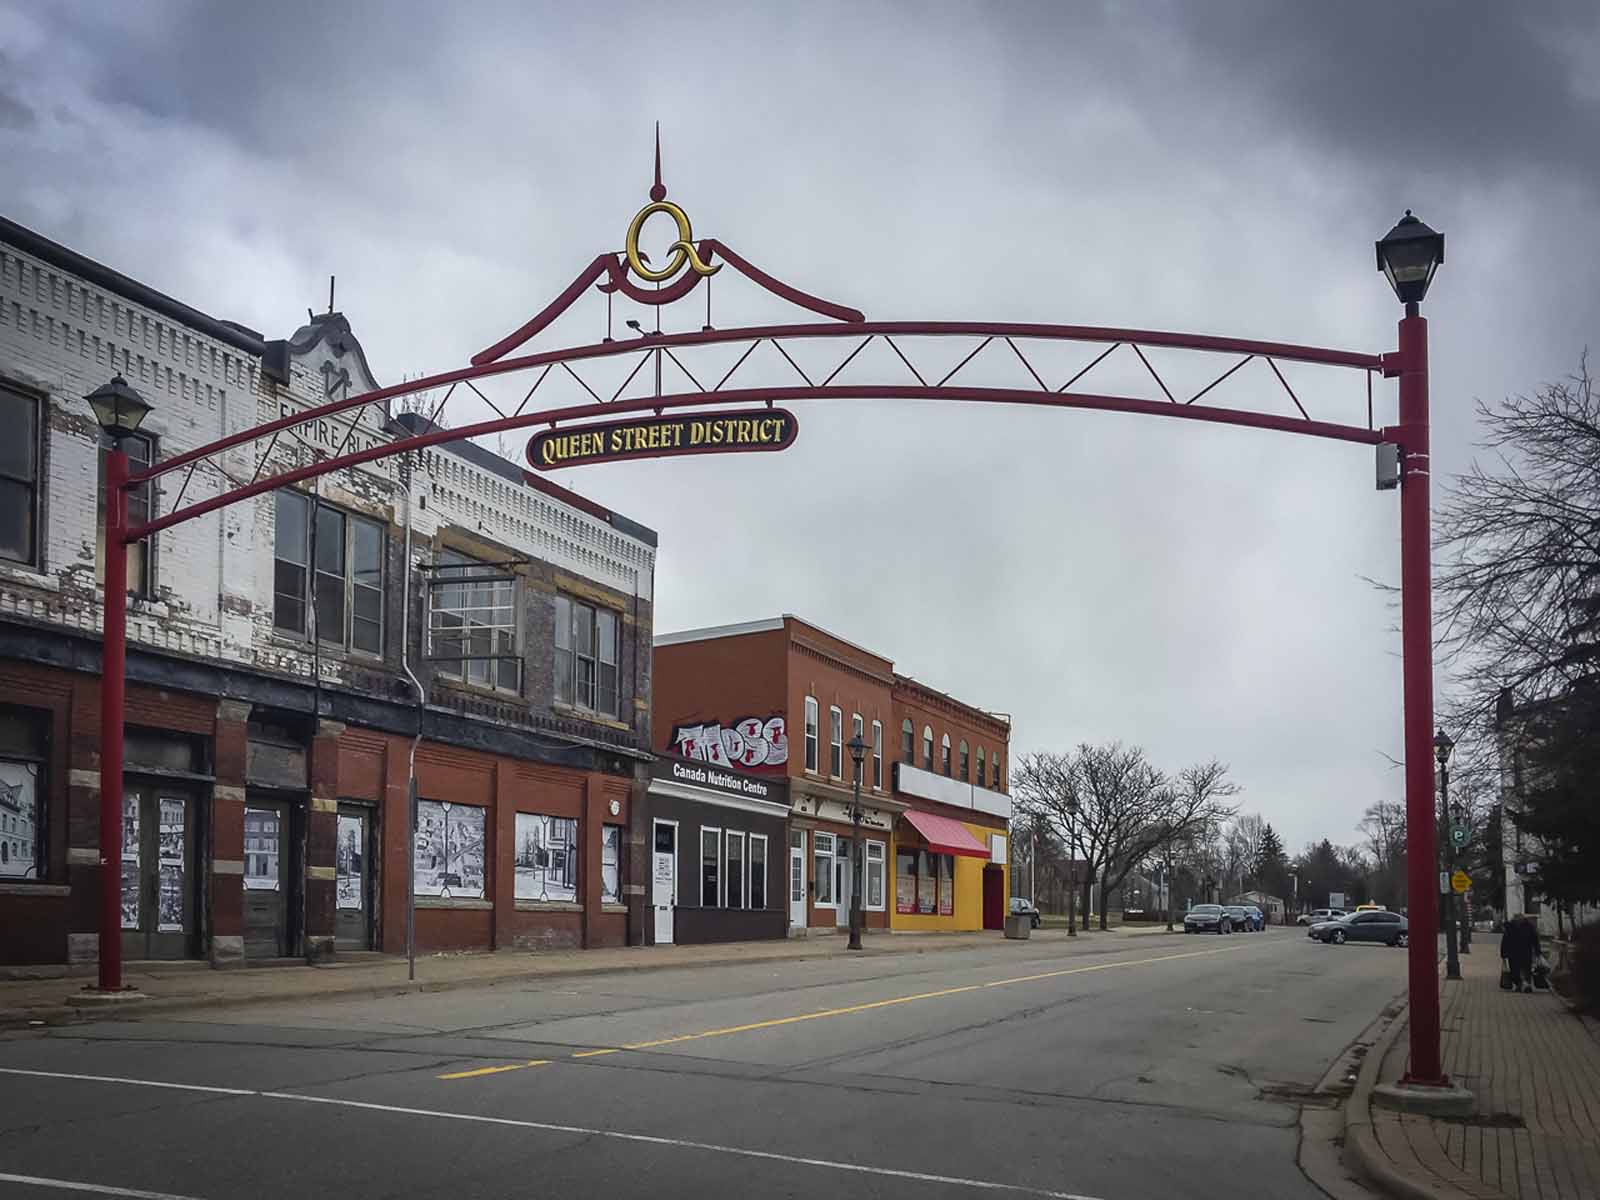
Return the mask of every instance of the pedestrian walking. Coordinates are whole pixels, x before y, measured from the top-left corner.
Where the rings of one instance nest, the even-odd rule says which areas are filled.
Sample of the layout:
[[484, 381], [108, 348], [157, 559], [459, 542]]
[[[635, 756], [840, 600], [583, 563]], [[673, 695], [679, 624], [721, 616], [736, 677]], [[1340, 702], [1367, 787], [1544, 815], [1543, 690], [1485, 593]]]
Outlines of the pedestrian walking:
[[1533, 968], [1535, 960], [1541, 953], [1539, 934], [1531, 917], [1525, 913], [1519, 913], [1516, 917], [1507, 922], [1501, 940], [1500, 953], [1511, 975], [1513, 990], [1531, 993], [1533, 989]]

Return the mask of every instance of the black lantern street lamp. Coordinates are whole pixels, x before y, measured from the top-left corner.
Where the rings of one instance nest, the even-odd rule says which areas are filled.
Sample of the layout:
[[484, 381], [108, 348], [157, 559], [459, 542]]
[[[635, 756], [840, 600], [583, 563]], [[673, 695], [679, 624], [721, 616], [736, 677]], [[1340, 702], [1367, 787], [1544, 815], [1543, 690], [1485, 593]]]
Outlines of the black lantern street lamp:
[[1417, 218], [1408, 209], [1398, 224], [1376, 244], [1377, 265], [1409, 313], [1413, 313], [1425, 296], [1434, 274], [1444, 260], [1444, 237]]
[[97, 422], [113, 443], [117, 443], [137, 430], [153, 407], [121, 376], [117, 376], [85, 397], [94, 412]]
[[1076, 871], [1077, 853], [1076, 820], [1080, 805], [1076, 797], [1069, 797], [1066, 802], [1069, 828], [1068, 867], [1068, 937], [1077, 937], [1075, 913], [1076, 901]]
[[852, 825], [853, 829], [850, 916], [848, 950], [861, 950], [862, 919], [861, 892], [865, 866], [864, 849], [861, 837], [861, 818], [860, 789], [867, 746], [858, 730], [847, 744], [854, 765], [853, 780]]
[[1456, 866], [1454, 841], [1450, 834], [1448, 790], [1448, 762], [1455, 744], [1441, 727], [1433, 740], [1435, 755], [1439, 768], [1440, 792], [1440, 822], [1445, 826], [1446, 852], [1445, 921], [1447, 961], [1446, 979], [1460, 981], [1460, 973], [1455, 894], [1453, 880]]

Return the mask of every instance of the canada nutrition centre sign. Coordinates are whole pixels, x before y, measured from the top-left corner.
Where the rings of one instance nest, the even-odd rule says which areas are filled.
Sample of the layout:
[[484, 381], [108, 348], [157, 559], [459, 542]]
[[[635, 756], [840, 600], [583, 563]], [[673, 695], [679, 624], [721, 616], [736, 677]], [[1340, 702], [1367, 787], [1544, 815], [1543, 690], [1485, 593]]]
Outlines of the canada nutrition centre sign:
[[707, 413], [649, 417], [544, 431], [530, 439], [527, 449], [528, 464], [542, 471], [589, 464], [656, 457], [727, 452], [784, 450], [793, 443], [799, 427], [793, 414], [781, 409], [759, 409], [711, 414]]

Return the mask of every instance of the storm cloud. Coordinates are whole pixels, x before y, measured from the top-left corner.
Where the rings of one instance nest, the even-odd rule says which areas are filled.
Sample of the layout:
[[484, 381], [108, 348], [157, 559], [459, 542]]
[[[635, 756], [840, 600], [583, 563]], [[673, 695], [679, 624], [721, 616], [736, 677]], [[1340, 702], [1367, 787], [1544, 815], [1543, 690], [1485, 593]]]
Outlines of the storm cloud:
[[[617, 248], [649, 185], [652, 123], [661, 121], [667, 185], [697, 224], [780, 278], [883, 319], [1006, 319], [1174, 329], [1379, 351], [1392, 347], [1398, 306], [1374, 268], [1372, 244], [1408, 206], [1448, 236], [1448, 257], [1431, 294], [1436, 479], [1463, 467], [1473, 450], [1472, 404], [1567, 374], [1598, 329], [1600, 30], [1592, 4], [690, 5], [28, 5], [0, 3], [0, 212], [216, 315], [283, 337], [326, 300], [327, 275], [383, 381], [458, 366], [544, 305], [599, 251]], [[1364, 579], [1397, 575], [1397, 495], [1374, 491], [1370, 450], [1272, 434], [1104, 414], [889, 404], [798, 407], [802, 434], [788, 452], [582, 469], [563, 481], [661, 531], [657, 623], [662, 631], [794, 612], [894, 658], [904, 672], [1015, 719], [1013, 753], [1111, 737], [1139, 743], [1166, 766], [1219, 756], [1293, 850], [1313, 836], [1347, 840], [1367, 803], [1401, 795], [1396, 614]], [[729, 326], [771, 309], [729, 286], [717, 320]], [[575, 315], [545, 343], [595, 336], [592, 317]], [[1379, 421], [1393, 418], [1392, 384], [1378, 389]], [[1319, 395], [1333, 421], [1365, 418]]]

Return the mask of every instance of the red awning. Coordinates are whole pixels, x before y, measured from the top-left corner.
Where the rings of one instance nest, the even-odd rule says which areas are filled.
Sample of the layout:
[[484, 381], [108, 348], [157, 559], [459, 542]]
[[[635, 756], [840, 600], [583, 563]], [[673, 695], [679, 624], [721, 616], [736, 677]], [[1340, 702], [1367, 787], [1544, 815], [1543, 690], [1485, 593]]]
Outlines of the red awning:
[[907, 811], [902, 815], [923, 837], [934, 852], [988, 859], [991, 855], [989, 849], [975, 839], [962, 823], [954, 819], [919, 811]]

